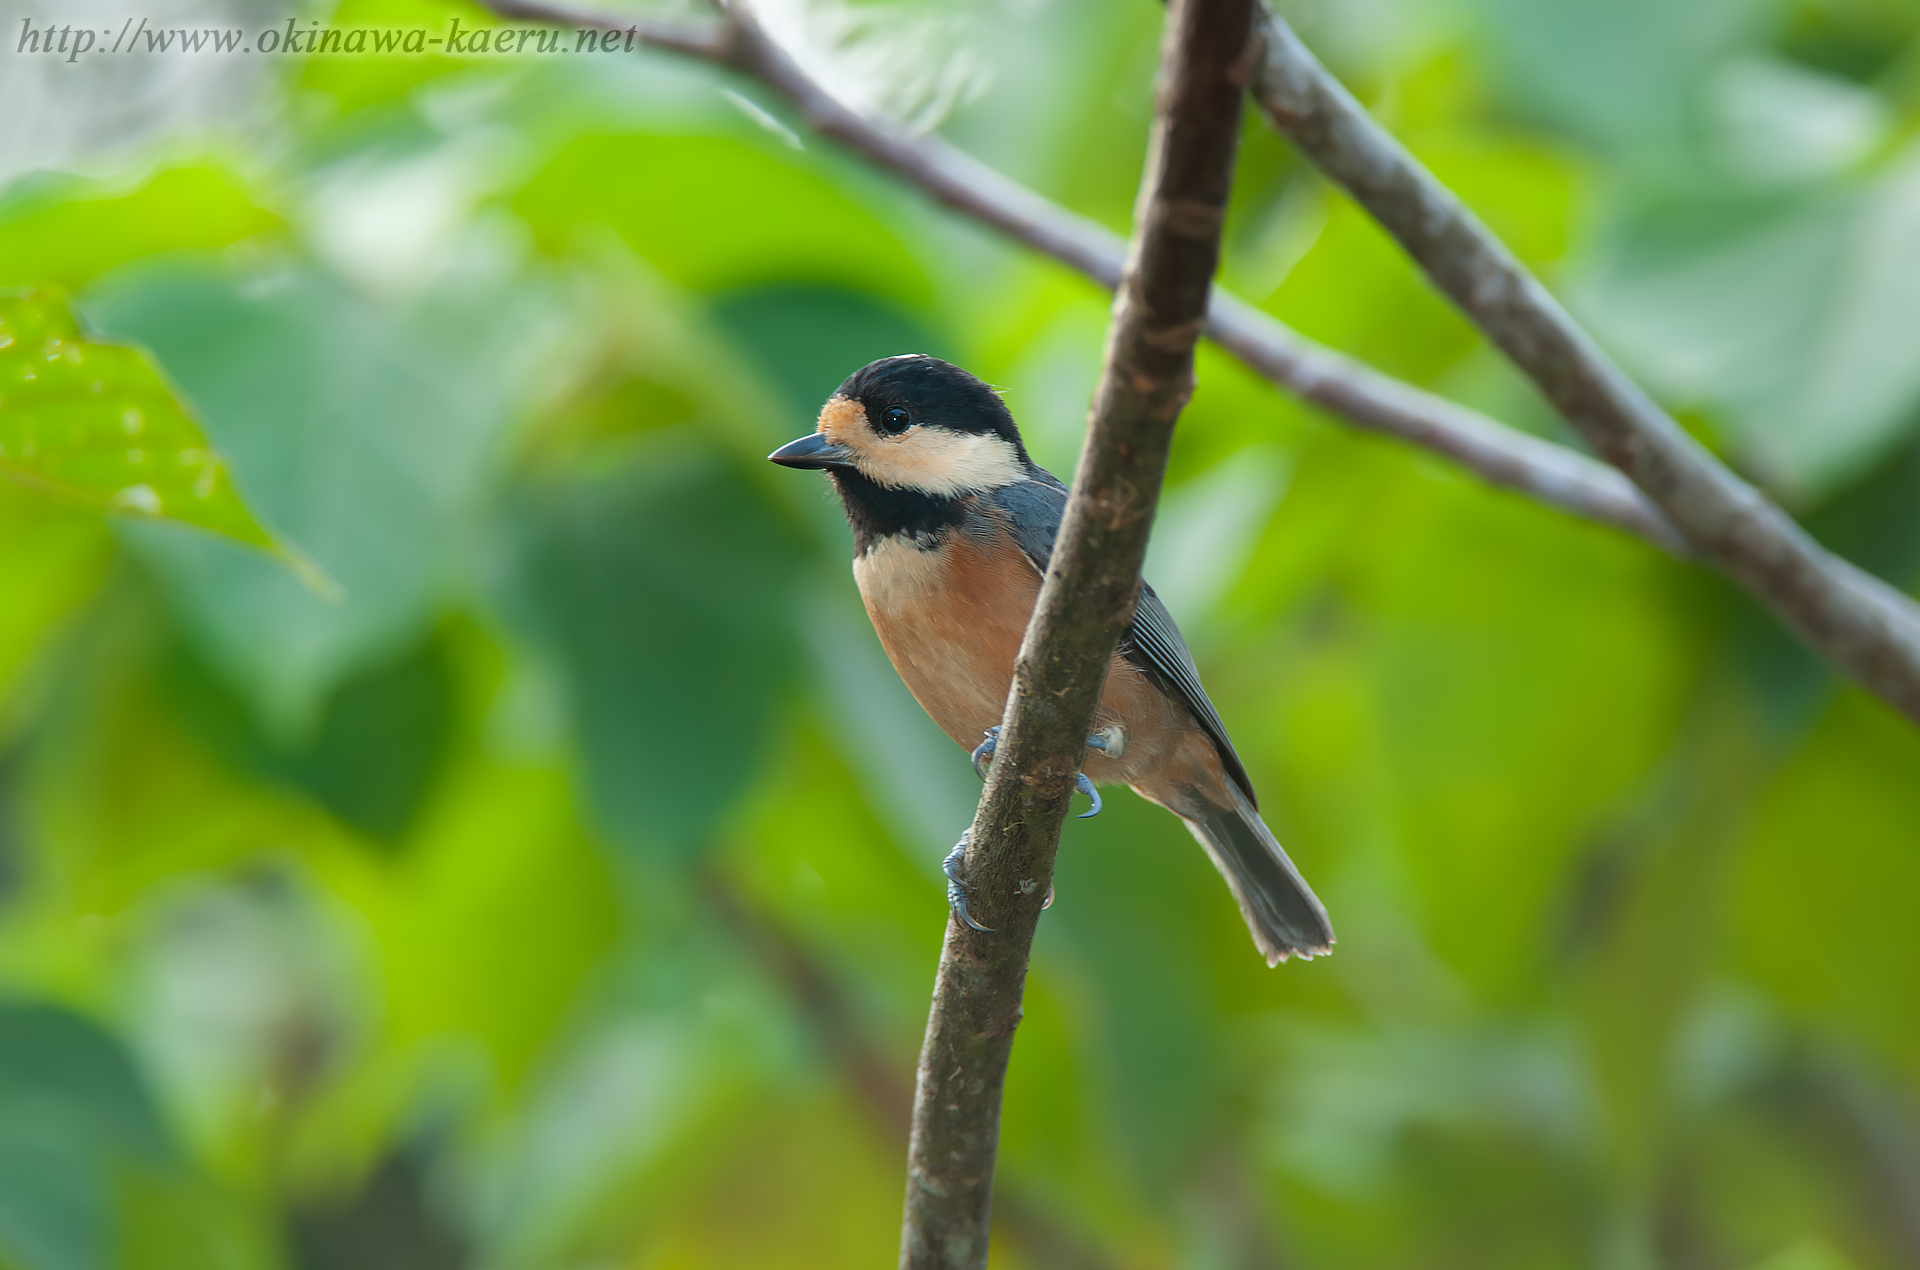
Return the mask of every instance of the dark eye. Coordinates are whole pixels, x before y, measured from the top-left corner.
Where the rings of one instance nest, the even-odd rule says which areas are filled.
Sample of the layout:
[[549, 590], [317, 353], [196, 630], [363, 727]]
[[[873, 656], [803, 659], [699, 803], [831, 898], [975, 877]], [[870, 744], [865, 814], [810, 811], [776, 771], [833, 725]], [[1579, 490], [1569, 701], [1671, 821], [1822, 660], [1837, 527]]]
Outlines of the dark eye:
[[911, 418], [907, 409], [901, 406], [896, 405], [885, 408], [880, 417], [880, 429], [887, 434], [896, 435], [905, 431], [911, 424]]

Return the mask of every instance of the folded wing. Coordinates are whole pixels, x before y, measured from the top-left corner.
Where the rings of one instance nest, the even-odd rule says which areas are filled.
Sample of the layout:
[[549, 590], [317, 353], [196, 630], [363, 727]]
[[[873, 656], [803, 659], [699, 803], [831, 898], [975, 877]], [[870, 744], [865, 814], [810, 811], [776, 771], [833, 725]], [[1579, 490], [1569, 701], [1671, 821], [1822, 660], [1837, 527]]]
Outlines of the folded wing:
[[[1150, 586], [1143, 584], [1133, 620], [1119, 651], [1132, 663], [1155, 678], [1164, 688], [1184, 703], [1216, 747], [1227, 775], [1253, 806], [1258, 807], [1250, 779], [1227, 734], [1225, 726], [1203, 688], [1193, 659], [1172, 617]], [[1033, 478], [993, 490], [982, 496], [1001, 512], [1021, 549], [1039, 573], [1044, 574], [1050, 559], [1067, 499], [1067, 489], [1037, 466]]]

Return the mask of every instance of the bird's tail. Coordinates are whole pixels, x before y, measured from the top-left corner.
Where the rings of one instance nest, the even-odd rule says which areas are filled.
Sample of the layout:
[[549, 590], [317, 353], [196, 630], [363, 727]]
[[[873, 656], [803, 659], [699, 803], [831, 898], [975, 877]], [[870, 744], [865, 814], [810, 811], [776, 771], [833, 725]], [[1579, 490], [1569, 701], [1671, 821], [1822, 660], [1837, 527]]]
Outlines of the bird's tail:
[[1234, 805], [1223, 807], [1194, 791], [1181, 815], [1191, 832], [1202, 845], [1230, 887], [1253, 938], [1271, 966], [1291, 956], [1310, 957], [1329, 953], [1335, 938], [1325, 910], [1247, 798], [1230, 779], [1220, 782]]

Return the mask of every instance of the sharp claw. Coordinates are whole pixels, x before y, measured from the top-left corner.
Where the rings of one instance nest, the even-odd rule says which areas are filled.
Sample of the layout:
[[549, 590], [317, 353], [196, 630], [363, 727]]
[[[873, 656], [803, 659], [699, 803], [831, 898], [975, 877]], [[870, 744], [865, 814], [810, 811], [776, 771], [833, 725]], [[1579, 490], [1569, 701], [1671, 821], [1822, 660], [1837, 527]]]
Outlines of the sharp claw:
[[1084, 773], [1078, 773], [1076, 777], [1076, 789], [1090, 797], [1092, 801], [1092, 807], [1087, 811], [1080, 814], [1078, 818], [1090, 818], [1099, 814], [1103, 806], [1102, 800], [1095, 787]]
[[956, 846], [943, 862], [943, 872], [949, 880], [947, 897], [952, 910], [969, 928], [984, 933], [991, 933], [993, 929], [978, 922], [969, 912], [969, 889], [961, 874], [965, 850], [970, 840], [970, 830], [964, 833]]
[[973, 750], [971, 757], [977, 776], [984, 781], [987, 775], [987, 765], [997, 750], [997, 738], [1000, 731], [999, 725], [987, 729], [983, 742]]
[[950, 887], [949, 897], [951, 906], [956, 915], [970, 928], [980, 933], [993, 933], [994, 928], [983, 925], [970, 915], [964, 891], [959, 892], [958, 898], [955, 898], [954, 888]]
[[1043, 911], [1051, 907], [1055, 897], [1055, 889], [1054, 885], [1050, 883], [1048, 892], [1041, 906]]
[[[984, 741], [972, 752], [971, 758], [977, 775], [984, 781], [987, 774], [987, 766], [996, 751], [999, 726], [986, 730]], [[1090, 810], [1081, 814], [1079, 818], [1089, 818], [1099, 814], [1103, 806], [1102, 798], [1084, 772], [1076, 776], [1076, 789], [1089, 796], [1093, 804]], [[1110, 750], [1109, 738], [1103, 733], [1088, 737], [1088, 746], [1104, 753]], [[958, 885], [958, 881], [949, 869], [948, 877]]]

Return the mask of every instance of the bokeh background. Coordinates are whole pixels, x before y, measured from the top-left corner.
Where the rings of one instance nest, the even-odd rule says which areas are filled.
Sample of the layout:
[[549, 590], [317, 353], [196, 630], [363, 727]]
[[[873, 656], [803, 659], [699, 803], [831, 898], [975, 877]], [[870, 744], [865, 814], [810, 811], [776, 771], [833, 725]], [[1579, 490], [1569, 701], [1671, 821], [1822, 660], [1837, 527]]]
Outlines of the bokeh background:
[[[292, 11], [261, 0], [0, 3], [0, 285], [62, 285], [95, 332], [148, 347], [216, 442], [257, 515], [339, 584], [329, 599], [270, 557], [187, 527], [100, 514], [0, 481], [0, 1261], [11, 1270], [426, 1270], [883, 1266], [896, 1249], [907, 1095], [945, 915], [938, 863], [969, 818], [978, 783], [887, 667], [850, 583], [848, 534], [823, 480], [765, 465], [845, 374], [874, 356], [927, 350], [1001, 385], [1043, 463], [1069, 474], [1097, 370], [1107, 302], [1091, 285], [971, 227], [809, 134], [763, 89], [669, 57], [32, 57], [14, 48], [22, 24], [473, 26], [490, 18], [438, 0], [351, 0]], [[1920, 1266], [1920, 735], [1834, 676], [1716, 577], [1310, 411], [1206, 349], [1147, 571], [1182, 623], [1279, 833], [1336, 917], [1337, 955], [1267, 971], [1214, 873], [1175, 820], [1123, 792], [1066, 834], [1006, 1095], [995, 1265], [1056, 1270], [1589, 1267], [1599, 1270], [1888, 1270]], [[1849, 558], [1908, 588], [1920, 565], [1920, 4], [1912, 0], [1292, 0], [1300, 32], [1698, 434]], [[1144, 147], [1161, 9], [1147, 0], [766, 0], [764, 20], [845, 100], [952, 141], [1123, 233]], [[1319, 340], [1530, 430], [1571, 441], [1549, 411], [1356, 210], [1256, 123], [1245, 136], [1223, 281]]]

